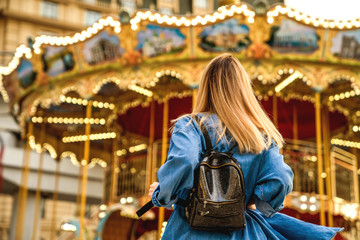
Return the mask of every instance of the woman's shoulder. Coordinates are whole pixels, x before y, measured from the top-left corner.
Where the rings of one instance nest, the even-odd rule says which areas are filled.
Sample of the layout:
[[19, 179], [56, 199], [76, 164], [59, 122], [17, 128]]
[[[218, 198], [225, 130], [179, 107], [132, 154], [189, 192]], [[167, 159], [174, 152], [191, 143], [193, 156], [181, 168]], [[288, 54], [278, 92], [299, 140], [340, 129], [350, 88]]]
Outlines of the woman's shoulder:
[[192, 114], [186, 114], [180, 117], [175, 120], [174, 127], [172, 132], [175, 133], [181, 131], [188, 131], [194, 128], [195, 128], [194, 121], [194, 120], [191, 115]]
[[[203, 113], [199, 113], [195, 115], [191, 114], [186, 114], [181, 116], [175, 120], [174, 126], [173, 133], [179, 131], [188, 131], [192, 129], [197, 128], [199, 125], [198, 121], [199, 121], [203, 124], [208, 125], [208, 121], [212, 120], [212, 122], [215, 120], [217, 120], [217, 116], [215, 114]], [[204, 119], [204, 123], [203, 121]]]

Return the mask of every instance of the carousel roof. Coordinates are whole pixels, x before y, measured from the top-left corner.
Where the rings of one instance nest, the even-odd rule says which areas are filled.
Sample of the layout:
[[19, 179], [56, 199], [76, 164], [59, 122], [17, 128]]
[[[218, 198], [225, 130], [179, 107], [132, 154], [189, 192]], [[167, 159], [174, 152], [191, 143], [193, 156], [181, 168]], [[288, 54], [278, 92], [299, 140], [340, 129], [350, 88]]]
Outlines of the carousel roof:
[[[103, 165], [111, 156], [114, 141], [118, 139], [119, 151], [146, 143], [149, 129], [147, 122], [150, 101], [158, 101], [160, 111], [163, 101], [171, 99], [173, 106], [170, 119], [190, 111], [193, 91], [197, 87], [202, 70], [210, 59], [222, 52], [230, 52], [240, 60], [253, 80], [255, 92], [266, 108], [269, 98], [275, 95], [282, 99], [286, 108], [280, 115], [279, 127], [285, 132], [291, 132], [281, 119], [289, 122], [289, 108], [293, 107], [292, 101], [297, 101], [302, 114], [310, 114], [315, 92], [321, 93], [322, 103], [334, 111], [332, 129], [344, 129], [344, 125], [358, 126], [360, 99], [359, 78], [360, 60], [360, 18], [343, 21], [325, 19], [307, 15], [284, 5], [273, 6], [263, 15], [258, 14], [246, 4], [223, 6], [212, 13], [196, 16], [170, 16], [151, 11], [139, 11], [125, 24], [110, 16], [100, 20], [81, 32], [66, 36], [37, 36], [32, 46], [20, 45], [8, 66], [0, 68], [0, 91], [5, 101], [10, 103], [12, 113], [24, 130], [28, 121], [34, 123], [34, 130], [31, 135], [31, 147], [41, 150], [40, 142], [45, 142], [55, 158], [69, 157], [76, 162], [83, 157], [82, 145], [86, 138], [84, 125], [91, 124], [91, 158]], [[86, 108], [91, 105], [92, 110], [91, 118], [85, 116]], [[303, 138], [314, 137], [304, 131]], [[313, 121], [305, 128], [313, 129]], [[41, 131], [46, 131], [45, 137], [41, 138]]]

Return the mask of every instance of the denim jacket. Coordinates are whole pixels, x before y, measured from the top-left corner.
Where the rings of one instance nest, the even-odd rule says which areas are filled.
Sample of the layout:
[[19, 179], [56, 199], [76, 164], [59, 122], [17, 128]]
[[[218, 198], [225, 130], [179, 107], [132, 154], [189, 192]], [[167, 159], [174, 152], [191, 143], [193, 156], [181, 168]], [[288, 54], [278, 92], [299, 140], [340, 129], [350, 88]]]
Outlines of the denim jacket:
[[[152, 197], [152, 202], [158, 207], [175, 208], [168, 222], [162, 239], [227, 239], [231, 240], [242, 239], [331, 239], [341, 228], [329, 228], [308, 223], [298, 220], [277, 212], [283, 208], [284, 197], [292, 191], [293, 172], [283, 159], [276, 144], [272, 143], [268, 149], [259, 154], [241, 153], [236, 147], [233, 151], [235, 156], [241, 166], [244, 174], [245, 184], [246, 203], [255, 202], [257, 210], [246, 210], [246, 226], [244, 230], [229, 232], [210, 232], [191, 229], [185, 216], [184, 208], [176, 203], [179, 198], [187, 200], [194, 183], [194, 173], [199, 163], [201, 154], [205, 151], [205, 140], [198, 125], [195, 120], [191, 120], [190, 116], [186, 116], [176, 122], [171, 138], [167, 160], [157, 173], [159, 184]], [[228, 151], [234, 143], [230, 134], [226, 133], [223, 138], [218, 141], [219, 131], [216, 126], [220, 126], [218, 117], [213, 113], [207, 117], [204, 123], [209, 133], [214, 149], [221, 151]], [[300, 232], [300, 228], [307, 228]], [[204, 113], [198, 116], [203, 117]]]

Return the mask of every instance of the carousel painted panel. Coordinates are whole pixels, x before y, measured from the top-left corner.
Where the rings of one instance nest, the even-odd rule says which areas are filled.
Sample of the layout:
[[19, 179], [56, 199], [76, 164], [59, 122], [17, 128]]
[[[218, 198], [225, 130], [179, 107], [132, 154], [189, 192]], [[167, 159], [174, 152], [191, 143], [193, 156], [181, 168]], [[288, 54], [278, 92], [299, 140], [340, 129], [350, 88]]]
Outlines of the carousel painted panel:
[[250, 46], [251, 42], [249, 35], [249, 25], [243, 21], [241, 17], [231, 18], [219, 23], [214, 24], [203, 27], [194, 27], [196, 37], [195, 42], [195, 46], [196, 56], [202, 58], [215, 56], [223, 52], [230, 52], [239, 57], [244, 56], [246, 49]]
[[360, 29], [355, 30], [345, 31], [331, 31], [329, 34], [329, 39], [327, 43], [326, 60], [332, 62], [337, 62], [349, 64], [354, 65], [359, 65], [360, 55]]
[[303, 60], [318, 60], [321, 55], [321, 51], [323, 48], [321, 39], [324, 34], [323, 29], [316, 29], [295, 21], [286, 18], [282, 18], [277, 21], [272, 25], [269, 38], [266, 42], [271, 48], [273, 53], [272, 55], [274, 59], [279, 58], [296, 59]]
[[80, 50], [80, 58], [84, 66], [81, 66], [81, 68], [88, 69], [92, 69], [96, 68], [101, 65], [108, 64], [113, 64], [118, 63], [125, 52], [125, 50], [122, 45], [122, 43], [118, 35], [114, 34], [110, 29], [102, 31], [79, 46]]
[[42, 71], [46, 74], [51, 78], [62, 76], [70, 73], [76, 71], [76, 62], [74, 56], [74, 46], [46, 46], [43, 50], [41, 57], [42, 65]]
[[18, 80], [19, 78], [19, 83], [21, 88], [26, 89], [34, 84], [37, 74], [34, 69], [34, 67], [31, 61], [24, 59], [22, 59], [16, 71], [17, 75]]
[[137, 40], [137, 44], [135, 48], [136, 51], [139, 52], [144, 60], [152, 61], [156, 61], [171, 60], [189, 58], [189, 36], [189, 28], [174, 28], [153, 24], [149, 24], [144, 26], [140, 27], [136, 35]]

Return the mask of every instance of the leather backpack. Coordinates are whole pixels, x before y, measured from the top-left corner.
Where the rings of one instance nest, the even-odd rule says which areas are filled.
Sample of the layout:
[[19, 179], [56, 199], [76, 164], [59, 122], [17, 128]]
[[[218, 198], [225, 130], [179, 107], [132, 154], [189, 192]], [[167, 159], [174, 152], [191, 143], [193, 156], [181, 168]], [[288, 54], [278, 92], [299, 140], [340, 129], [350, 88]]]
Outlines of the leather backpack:
[[245, 215], [246, 205], [245, 200], [244, 177], [241, 167], [238, 162], [233, 156], [232, 150], [238, 145], [236, 144], [226, 152], [217, 151], [213, 149], [209, 135], [204, 124], [200, 124], [199, 118], [195, 117], [205, 139], [206, 143], [206, 149], [201, 157], [200, 162], [195, 174], [194, 187], [190, 196], [189, 205], [184, 209], [191, 228], [209, 231], [231, 231], [245, 229]]
[[[200, 119], [196, 116], [195, 118], [206, 141], [206, 149], [201, 157], [199, 165], [195, 172], [194, 187], [191, 192], [189, 200], [178, 199], [177, 203], [185, 208], [185, 213], [191, 227], [195, 229], [210, 231], [219, 231], [224, 232], [245, 229], [245, 215], [246, 205], [245, 200], [244, 177], [241, 167], [233, 155], [232, 151], [237, 145], [232, 146], [228, 152], [222, 152], [214, 150], [207, 130], [204, 124], [200, 124]], [[150, 201], [136, 212], [139, 217], [140, 217], [155, 205]]]

